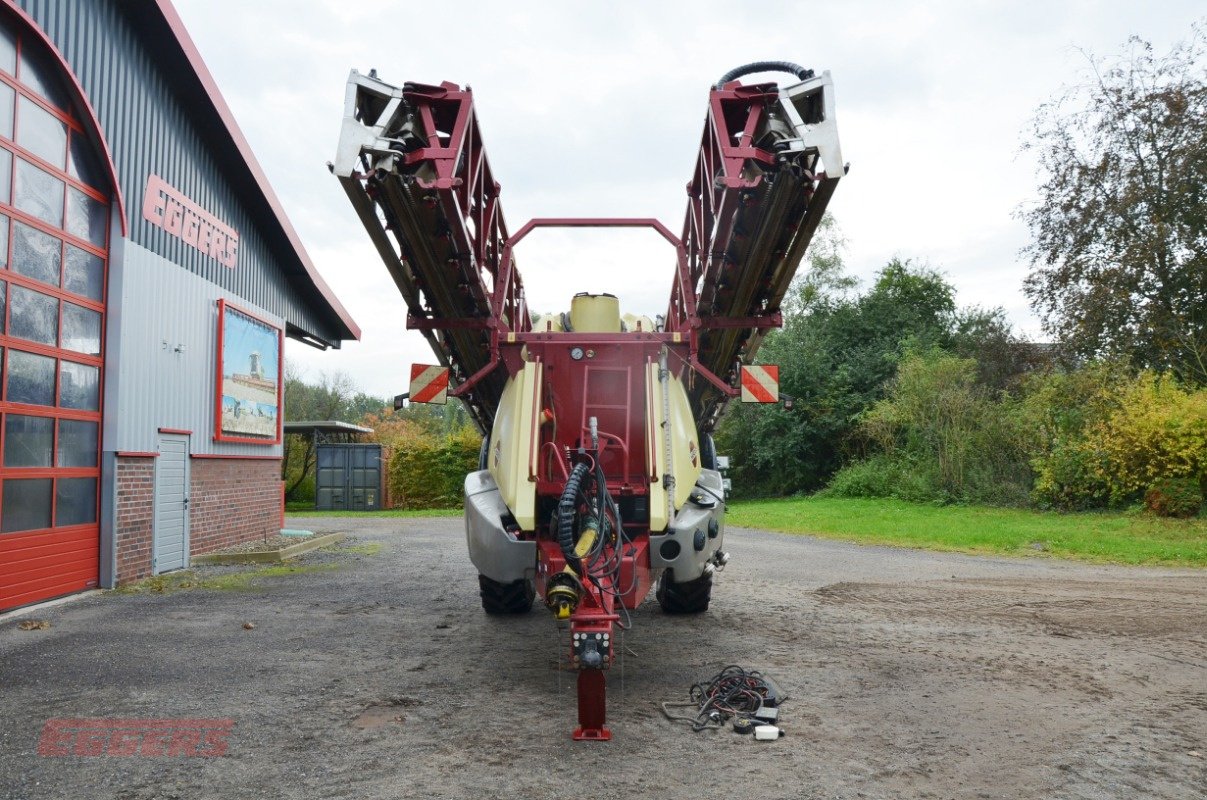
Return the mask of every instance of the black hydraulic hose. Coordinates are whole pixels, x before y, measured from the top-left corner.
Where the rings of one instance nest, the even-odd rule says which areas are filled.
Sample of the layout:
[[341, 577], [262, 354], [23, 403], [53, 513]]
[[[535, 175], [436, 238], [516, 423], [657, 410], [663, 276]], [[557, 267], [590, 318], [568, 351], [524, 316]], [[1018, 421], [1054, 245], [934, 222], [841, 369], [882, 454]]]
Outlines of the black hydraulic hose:
[[608, 513], [611, 509], [611, 499], [607, 489], [607, 484], [602, 465], [602, 453], [596, 460], [596, 481], [597, 491], [600, 500], [598, 512], [600, 524], [599, 549], [601, 553], [611, 534], [610, 524], [608, 520]]
[[583, 461], [575, 465], [563, 489], [558, 506], [558, 543], [568, 564], [581, 576], [583, 572], [580, 561], [575, 552], [575, 532], [574, 528], [575, 514], [578, 504], [578, 498], [582, 488], [582, 482], [588, 473], [588, 464]]
[[744, 65], [731, 70], [723, 75], [715, 85], [718, 90], [726, 83], [749, 74], [761, 72], [787, 72], [793, 74], [802, 81], [813, 76], [814, 71], [791, 62], [783, 61], [760, 61]]

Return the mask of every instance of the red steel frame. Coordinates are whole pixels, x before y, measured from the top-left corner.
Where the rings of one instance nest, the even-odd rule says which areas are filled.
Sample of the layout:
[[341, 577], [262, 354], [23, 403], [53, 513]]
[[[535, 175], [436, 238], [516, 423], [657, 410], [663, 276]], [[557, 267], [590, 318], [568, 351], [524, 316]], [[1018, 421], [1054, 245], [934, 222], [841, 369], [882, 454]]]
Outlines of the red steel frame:
[[[443, 363], [466, 385], [461, 393], [481, 428], [488, 430], [503, 386], [497, 379], [479, 387], [478, 396], [469, 396], [469, 390], [494, 370], [495, 363], [484, 358], [492, 351], [493, 328], [505, 318], [514, 329], [526, 330], [530, 320], [520, 276], [512, 270], [500, 276], [508, 232], [499, 202], [500, 186], [493, 176], [473, 107], [471, 91], [446, 81], [438, 86], [407, 83], [402, 96], [414, 111], [413, 122], [426, 145], [401, 155], [401, 170], [411, 172], [429, 210], [439, 212], [433, 223], [439, 230], [411, 234], [428, 240], [408, 242], [425, 256], [448, 260], [441, 263], [411, 263], [414, 279], [393, 254], [385, 256], [409, 305], [407, 328], [421, 330]], [[370, 197], [380, 202], [392, 192], [361, 174]], [[440, 340], [431, 332], [443, 329], [447, 335]], [[420, 303], [420, 290], [428, 302]]]
[[[237, 306], [222, 298], [217, 301], [218, 313], [218, 325], [215, 380], [214, 441], [263, 445], [276, 445], [281, 443], [283, 420], [282, 396], [284, 372], [283, 339], [283, 331], [281, 327], [262, 317]], [[222, 393], [225, 321], [227, 309], [243, 315], [274, 330], [277, 335], [277, 422], [275, 438], [271, 439], [246, 436], [228, 435], [222, 431]]]
[[[698, 159], [688, 190], [689, 199], [683, 231], [683, 246], [686, 264], [672, 288], [667, 320], [667, 330], [697, 330], [701, 328], [742, 327], [778, 327], [783, 321], [778, 313], [747, 318], [711, 317], [713, 298], [722, 283], [722, 275], [728, 266], [725, 255], [734, 239], [749, 234], [734, 230], [739, 204], [753, 201], [751, 192], [765, 182], [762, 175], [745, 176], [744, 171], [747, 159], [771, 169], [775, 162], [775, 154], [749, 144], [765, 119], [767, 105], [779, 96], [774, 84], [743, 86], [733, 82], [710, 92], [709, 109]], [[698, 298], [694, 287], [699, 284], [703, 280]]]
[[719, 273], [725, 267], [725, 255], [730, 241], [735, 234], [733, 227], [738, 206], [743, 200], [743, 192], [753, 189], [763, 181], [762, 175], [746, 178], [742, 171], [747, 158], [769, 165], [775, 163], [773, 154], [749, 144], [765, 115], [765, 103], [777, 96], [772, 86], [737, 87], [712, 90], [699, 156], [692, 179], [688, 186], [689, 202], [684, 227], [684, 239], [690, 273], [690, 282], [685, 286], [677, 284], [673, 288], [667, 324], [676, 328], [690, 323], [695, 311], [692, 307], [696, 301], [694, 289], [701, 277], [705, 278], [698, 302], [707, 306]]
[[[616, 500], [648, 498], [654, 460], [647, 439], [645, 413], [647, 368], [664, 346], [686, 351], [686, 342], [674, 343], [675, 335], [643, 331], [620, 333], [556, 333], [535, 331], [510, 338], [500, 346], [505, 364], [519, 364], [521, 346], [527, 349], [528, 360], [545, 364], [542, 395], [533, 409], [540, 419], [558, 420], [560, 424], [541, 424], [533, 475], [537, 497], [556, 502], [562, 493], [568, 468], [563, 455], [588, 439], [586, 417], [600, 415], [600, 448], [589, 455], [603, 463], [608, 490]], [[619, 555], [620, 565], [617, 575], [598, 575], [598, 586], [584, 578], [582, 600], [570, 616], [571, 658], [574, 638], [600, 636], [610, 643], [601, 669], [579, 668], [578, 681], [579, 724], [572, 737], [577, 740], [607, 740], [612, 736], [606, 725], [606, 672], [615, 656], [615, 625], [621, 620], [618, 603], [631, 610], [647, 595], [654, 578], [649, 562], [649, 525], [631, 523], [624, 527], [629, 540]], [[550, 580], [564, 570], [567, 561], [551, 529], [540, 527], [532, 535], [540, 552], [536, 582], [537, 595], [545, 597]], [[601, 389], [590, 385], [591, 369], [598, 369], [607, 387], [602, 398], [590, 393]], [[569, 349], [577, 345], [595, 354], [575, 367]], [[608, 374], [624, 372], [627, 378], [607, 381]], [[643, 413], [634, 415], [635, 404]]]
[[[571, 345], [616, 352], [615, 361], [636, 370], [641, 377], [638, 393], [642, 395], [642, 437], [646, 428], [644, 422], [645, 366], [656, 361], [662, 347], [677, 355], [676, 374], [689, 367], [731, 396], [738, 393], [706, 369], [696, 358], [698, 332], [702, 325], [695, 311], [684, 244], [658, 220], [647, 218], [537, 218], [528, 222], [506, 241], [502, 253], [503, 270], [492, 301], [490, 366], [452, 391], [455, 396], [471, 390], [474, 384], [502, 362], [513, 376], [522, 366], [521, 348], [527, 348], [527, 358], [560, 367], [546, 373], [545, 385], [554, 388], [554, 394], [571, 394], [570, 382], [585, 380], [582, 372], [556, 363]], [[677, 250], [675, 286], [687, 299], [688, 316], [682, 330], [605, 333], [553, 333], [531, 330], [531, 322], [523, 330], [512, 331], [499, 313], [506, 308], [514, 270], [513, 248], [533, 230], [546, 227], [652, 228]], [[632, 543], [625, 548], [616, 585], [609, 576], [602, 578], [600, 587], [584, 581], [584, 596], [570, 618], [571, 637], [605, 635], [614, 643], [615, 625], [620, 619], [614, 592], [623, 593], [620, 603], [634, 609], [648, 593], [654, 579], [649, 560], [649, 528], [628, 531]], [[606, 670], [615, 656], [610, 647], [603, 669], [579, 668], [578, 688], [579, 723], [572, 736], [577, 740], [609, 740], [612, 734], [606, 725]], [[616, 497], [647, 496], [650, 480], [656, 480], [650, 441], [638, 450], [627, 439], [632, 427], [631, 423], [623, 436], [613, 436], [623, 449], [623, 473], [619, 481], [608, 478], [608, 490]], [[548, 534], [535, 533], [540, 554], [536, 592], [544, 597], [548, 579], [562, 571], [566, 563], [559, 544]], [[538, 496], [553, 498], [560, 496], [565, 477], [539, 474], [539, 465], [536, 480]], [[551, 444], [554, 457], [568, 445], [565, 441], [553, 442], [542, 439], [538, 456]], [[632, 421], [632, 396], [625, 416]], [[570, 422], [573, 414], [561, 416], [563, 426]], [[641, 476], [640, 484], [629, 481], [630, 476]], [[579, 417], [587, 416], [586, 408], [578, 408]], [[581, 418], [574, 430], [581, 435]]]
[[[532, 331], [530, 318], [524, 313], [522, 325], [517, 329], [507, 323], [505, 315], [508, 310], [517, 308], [516, 293], [522, 296], [522, 290], [514, 264], [514, 247], [535, 229], [551, 227], [614, 228], [652, 228], [676, 249], [677, 261], [672, 298], [679, 294], [687, 299], [683, 305], [686, 316], [681, 316], [677, 325], [672, 328], [669, 318], [666, 332], [650, 334], [667, 343], [688, 343], [688, 353], [681, 360], [728, 396], [737, 396], [739, 390], [725, 382], [710, 371], [696, 357], [700, 328], [712, 327], [779, 325], [779, 314], [753, 320], [703, 320], [697, 315], [685, 245], [664, 225], [654, 218], [533, 218], [505, 242], [502, 251], [502, 270], [496, 282], [491, 302], [491, 317], [482, 323], [490, 332], [490, 358], [486, 366], [449, 392], [451, 396], [462, 397], [468, 394], [478, 382], [494, 371], [500, 363], [505, 363], [512, 374], [519, 369], [518, 348], [511, 349], [514, 356], [500, 350], [501, 343], [522, 344], [539, 340], [540, 332]], [[428, 327], [446, 327], [437, 321]]]
[[[420, 187], [433, 191], [449, 225], [448, 235], [456, 252], [470, 254], [478, 273], [470, 288], [475, 294], [486, 292], [485, 272], [497, 283], [501, 248], [507, 240], [507, 233], [498, 198], [501, 186], [494, 180], [473, 108], [471, 90], [462, 90], [454, 83], [444, 82], [439, 87], [411, 84], [404, 94], [416, 107], [424, 136], [430, 145], [406, 154], [403, 163], [408, 166], [426, 163], [435, 171], [435, 179], [416, 179]], [[522, 288], [518, 275], [510, 282], [509, 303], [494, 315], [516, 313], [522, 304]]]
[[[461, 357], [474, 359], [472, 374], [455, 374], [451, 395], [489, 407], [489, 413], [477, 418], [487, 431], [502, 384], [496, 372], [501, 365], [514, 376], [527, 360], [545, 363], [543, 392], [572, 397], [576, 380], [586, 381], [580, 369], [561, 362], [572, 344], [611, 353], [612, 363], [623, 364], [641, 374], [640, 391], [645, 393], [646, 368], [663, 349], [675, 357], [669, 368], [679, 376], [689, 368], [727, 397], [738, 396], [739, 388], [716, 373], [730, 365], [705, 364], [699, 358], [701, 334], [712, 329], [777, 327], [782, 321], [777, 309], [756, 316], [731, 317], [713, 309], [712, 296], [722, 285], [726, 250], [734, 236], [735, 211], [763, 181], [742, 176], [748, 161], [774, 166], [775, 155], [750, 144], [764, 120], [767, 105], [778, 96], [773, 84], [745, 87], [735, 82], [713, 91], [682, 239], [657, 220], [644, 218], [537, 218], [508, 237], [498, 202], [499, 186], [489, 169], [468, 90], [447, 82], [437, 86], [405, 84], [402, 95], [416, 112], [413, 121], [427, 145], [401, 154], [398, 170], [430, 194], [423, 198], [430, 208], [440, 207], [448, 231], [424, 232], [435, 242], [452, 242], [448, 264], [412, 263], [413, 281], [391, 252], [382, 252], [409, 304], [408, 328], [422, 330], [447, 364], [462, 367]], [[676, 265], [665, 330], [618, 333], [557, 333], [533, 330], [513, 249], [535, 229], [547, 227], [651, 227], [676, 249]], [[612, 637], [619, 615], [616, 593], [622, 606], [636, 607], [652, 585], [648, 526], [629, 532], [631, 544], [625, 546], [618, 578], [604, 577], [598, 587], [586, 582], [580, 602], [570, 617], [571, 634]], [[565, 457], [587, 414], [586, 403], [557, 415], [542, 396], [533, 413], [563, 426], [558, 435], [542, 430], [528, 458], [538, 498], [559, 498], [569, 470]], [[648, 496], [655, 458], [650, 441], [637, 448], [630, 424], [622, 434], [601, 430], [601, 447], [619, 445], [623, 471], [606, 477], [609, 492], [618, 498]], [[601, 669], [579, 668], [579, 723], [574, 739], [607, 740], [605, 671], [615, 650], [610, 647]], [[518, 534], [536, 541], [539, 553], [537, 587], [543, 596], [549, 582], [567, 563], [553, 531], [539, 525], [537, 530]], [[365, 189], [377, 201], [400, 201], [399, 189], [371, 182]], [[454, 286], [471, 299], [472, 312], [455, 301]], [[631, 391], [622, 404], [629, 419], [635, 412]], [[430, 305], [421, 308], [417, 289], [423, 291]], [[431, 334], [438, 329], [447, 334], [440, 342]], [[695, 288], [703, 278], [705, 287], [698, 298]], [[425, 253], [447, 253], [430, 245]], [[472, 352], [458, 351], [473, 342]], [[646, 407], [642, 399], [643, 436]]]
[[[641, 389], [644, 393], [644, 369], [664, 346], [678, 357], [673, 372], [690, 368], [731, 397], [740, 391], [715, 376], [696, 357], [699, 331], [705, 324], [697, 315], [685, 245], [658, 220], [649, 218], [537, 218], [530, 221], [503, 242], [490, 303], [490, 316], [484, 320], [430, 320], [429, 328], [467, 326], [476, 321], [489, 332], [490, 354], [486, 365], [449, 392], [452, 396], [465, 397], [501, 364], [513, 375], [522, 367], [521, 348], [527, 347], [529, 360], [548, 361], [550, 344], [563, 354], [570, 345], [619, 348], [630, 366], [641, 370]], [[651, 227], [676, 249], [675, 295], [685, 297], [680, 329], [612, 334], [549, 333], [533, 330], [524, 304], [522, 286], [515, 268], [514, 247], [535, 229], [552, 227], [630, 228]], [[623, 606], [634, 609], [646, 595], [654, 582], [649, 559], [649, 528], [629, 532], [632, 541], [622, 556], [618, 587], [606, 576], [598, 587], [585, 582], [582, 600], [570, 617], [571, 636], [605, 635], [614, 642], [615, 625], [620, 619], [613, 592], [623, 591]], [[579, 668], [578, 685], [579, 724], [572, 737], [577, 740], [608, 740], [612, 735], [606, 724], [606, 672], [615, 651], [609, 647], [603, 670]], [[625, 478], [629, 473], [642, 476], [641, 486], [609, 480], [609, 491], [618, 496], [648, 495], [648, 481], [654, 479], [652, 462], [635, 471], [632, 459], [652, 460], [649, 441], [638, 451], [625, 441]], [[548, 579], [565, 568], [565, 558], [553, 537], [534, 531], [541, 557], [536, 590], [543, 597]], [[537, 495], [552, 498], [560, 496], [565, 477], [536, 475]], [[566, 393], [574, 371], [560, 368], [545, 382]], [[477, 242], [475, 252], [498, 252], [498, 228], [481, 230], [494, 239], [488, 243]], [[560, 443], [541, 441], [536, 460], [552, 444], [555, 457]], [[430, 187], [447, 192], [457, 185], [447, 179], [443, 186], [435, 181]], [[466, 113], [461, 105], [459, 120]], [[447, 163], [453, 156], [442, 154]]]

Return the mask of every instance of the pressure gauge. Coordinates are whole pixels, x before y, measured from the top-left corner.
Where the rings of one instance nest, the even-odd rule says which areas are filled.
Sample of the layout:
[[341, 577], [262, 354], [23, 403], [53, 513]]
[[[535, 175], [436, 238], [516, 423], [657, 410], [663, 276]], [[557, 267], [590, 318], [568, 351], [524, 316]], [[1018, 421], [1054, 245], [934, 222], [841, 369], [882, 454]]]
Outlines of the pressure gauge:
[[573, 347], [570, 351], [570, 355], [573, 360], [581, 360], [584, 356], [584, 350], [580, 347]]

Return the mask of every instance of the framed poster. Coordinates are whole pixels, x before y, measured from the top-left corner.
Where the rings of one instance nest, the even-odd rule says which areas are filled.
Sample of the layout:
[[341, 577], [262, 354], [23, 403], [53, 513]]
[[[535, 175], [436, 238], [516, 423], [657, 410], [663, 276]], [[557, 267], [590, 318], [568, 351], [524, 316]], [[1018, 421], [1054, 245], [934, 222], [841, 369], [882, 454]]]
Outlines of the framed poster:
[[281, 328], [220, 299], [218, 303], [218, 324], [215, 420], [215, 441], [222, 441], [274, 445], [281, 442], [281, 404], [283, 351], [282, 344], [283, 332]]

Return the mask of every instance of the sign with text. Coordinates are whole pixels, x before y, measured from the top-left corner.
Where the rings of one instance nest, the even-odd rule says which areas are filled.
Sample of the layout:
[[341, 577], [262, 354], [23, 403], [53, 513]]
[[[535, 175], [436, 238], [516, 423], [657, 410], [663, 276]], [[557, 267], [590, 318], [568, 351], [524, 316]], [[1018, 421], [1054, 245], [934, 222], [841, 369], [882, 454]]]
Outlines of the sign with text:
[[149, 174], [143, 207], [143, 215], [145, 219], [229, 268], [236, 268], [239, 252], [239, 233], [221, 221], [155, 174]]
[[219, 757], [227, 752], [227, 740], [235, 721], [229, 719], [50, 719], [45, 724], [38, 745], [38, 754], [44, 757], [89, 756], [132, 757]]

